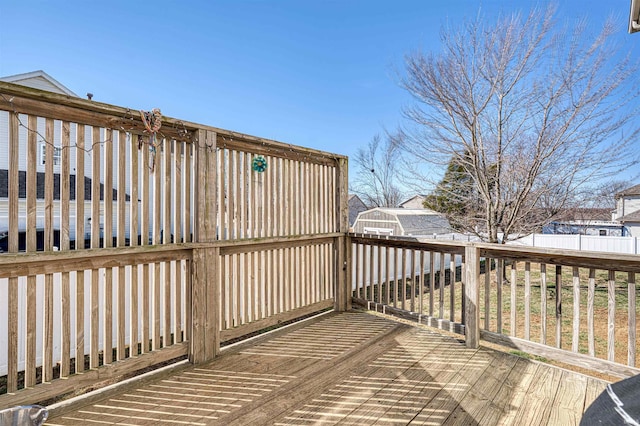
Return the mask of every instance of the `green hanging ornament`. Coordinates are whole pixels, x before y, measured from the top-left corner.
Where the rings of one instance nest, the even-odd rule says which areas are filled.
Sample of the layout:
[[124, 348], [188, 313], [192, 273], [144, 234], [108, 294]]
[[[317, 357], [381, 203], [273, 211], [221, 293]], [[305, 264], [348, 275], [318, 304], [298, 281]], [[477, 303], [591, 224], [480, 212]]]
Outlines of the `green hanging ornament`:
[[257, 172], [260, 173], [265, 171], [267, 167], [267, 163], [266, 159], [262, 156], [258, 156], [253, 159], [252, 164], [252, 169]]

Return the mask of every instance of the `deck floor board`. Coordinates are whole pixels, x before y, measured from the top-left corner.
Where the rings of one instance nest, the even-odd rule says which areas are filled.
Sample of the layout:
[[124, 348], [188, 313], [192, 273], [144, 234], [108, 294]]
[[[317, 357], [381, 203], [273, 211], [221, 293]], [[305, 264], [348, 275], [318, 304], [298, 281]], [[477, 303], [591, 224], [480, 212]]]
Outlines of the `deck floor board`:
[[467, 349], [462, 341], [424, 327], [418, 327], [362, 312], [351, 312], [340, 314], [328, 314], [223, 351], [222, 355], [212, 362], [184, 368], [170, 375], [120, 388], [117, 393], [84, 405], [80, 403], [50, 418], [48, 425], [110, 424], [133, 425], [188, 424], [193, 425], [275, 425], [286, 426], [309, 425], [492, 425], [496, 424], [565, 425], [577, 424], [583, 411], [607, 384], [602, 381], [483, 347], [477, 350]]

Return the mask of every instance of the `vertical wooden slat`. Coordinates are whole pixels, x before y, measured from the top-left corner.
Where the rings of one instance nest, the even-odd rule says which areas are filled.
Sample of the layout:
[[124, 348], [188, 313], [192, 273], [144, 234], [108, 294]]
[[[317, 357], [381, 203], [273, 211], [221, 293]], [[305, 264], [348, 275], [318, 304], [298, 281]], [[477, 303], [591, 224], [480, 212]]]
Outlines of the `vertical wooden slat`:
[[595, 288], [595, 269], [591, 268], [589, 270], [588, 288], [587, 303], [587, 318], [588, 340], [588, 354], [591, 356], [595, 356], [595, 337], [594, 328], [595, 324], [594, 319], [594, 310]]
[[[113, 138], [112, 140], [113, 132], [110, 128], [105, 130], [104, 151], [104, 181], [103, 188], [104, 212], [103, 247], [113, 247]], [[101, 147], [94, 145], [94, 149], [98, 149]], [[98, 177], [94, 176], [94, 180], [96, 179], [100, 180]], [[94, 127], [94, 131], [99, 130]]]
[[[163, 184], [163, 217], [162, 221], [163, 237], [162, 244], [170, 244], [172, 241], [171, 205], [172, 206], [171, 190], [172, 186], [171, 180], [172, 162], [172, 142], [166, 138], [162, 142], [164, 164], [162, 170], [164, 175]], [[163, 309], [164, 318], [163, 331], [163, 346], [166, 347], [172, 344], [171, 337], [172, 328], [171, 324], [172, 312], [172, 304], [171, 293], [174, 276], [171, 274], [172, 262], [165, 262], [162, 271], [164, 308]]]
[[516, 334], [516, 323], [517, 301], [516, 297], [517, 283], [517, 263], [512, 260], [511, 269], [510, 297], [510, 335], [515, 338]]
[[300, 247], [293, 247], [289, 250], [292, 252], [292, 256], [289, 259], [289, 272], [291, 292], [291, 309], [297, 308], [296, 303], [300, 295], [300, 288], [296, 279], [298, 277], [298, 273], [300, 264]]
[[[84, 125], [78, 124], [76, 127], [76, 170], [75, 193], [76, 199], [75, 250], [85, 249], [85, 176], [85, 129]], [[84, 371], [85, 340], [84, 319], [85, 308], [84, 310], [85, 288], [84, 271], [80, 270], [76, 272], [76, 349], [75, 372], [78, 373]]]
[[503, 322], [502, 318], [503, 312], [503, 283], [504, 263], [504, 259], [496, 259], [496, 274], [497, 296], [496, 306], [497, 314], [497, 333], [502, 334], [503, 330]]
[[[257, 182], [256, 175], [259, 173], [254, 173], [252, 167], [254, 157], [255, 159], [255, 154], [248, 152], [247, 157], [246, 171], [247, 187], [247, 238], [254, 238], [258, 237], [256, 230], [257, 228], [256, 224], [257, 208]], [[289, 215], [293, 215], [293, 211], [289, 211]], [[296, 191], [293, 188], [292, 191]]]
[[369, 244], [368, 249], [368, 264], [369, 268], [368, 293], [366, 288], [363, 297], [366, 300], [373, 301], [374, 283], [375, 283], [374, 274], [375, 263], [374, 252], [374, 246]]
[[440, 268], [439, 287], [439, 318], [442, 319], [444, 318], [444, 312], [445, 290], [445, 286], [446, 282], [445, 279], [446, 275], [445, 264], [445, 254], [440, 252], [439, 261]]
[[430, 259], [429, 263], [430, 267], [430, 280], [429, 287], [430, 285], [429, 294], [429, 315], [433, 317], [435, 310], [434, 302], [435, 290], [435, 276], [436, 272], [435, 270], [436, 266], [435, 261], [435, 252], [431, 251], [429, 259]]
[[250, 287], [252, 280], [250, 279], [251, 275], [250, 267], [250, 253], [244, 253], [243, 256], [244, 265], [243, 270], [244, 270], [243, 289], [244, 294], [243, 307], [244, 312], [243, 319], [243, 323], [247, 323], [251, 322], [251, 318], [252, 310], [250, 305], [252, 301], [250, 298]]
[[[325, 200], [327, 195], [326, 186], [326, 166], [322, 165], [323, 166], [319, 166], [318, 187], [318, 193], [319, 229], [318, 231], [322, 233], [328, 232], [326, 225], [326, 217], [327, 213]], [[381, 277], [379, 274], [378, 278], [378, 282], [381, 283]]]
[[233, 180], [234, 184], [234, 202], [233, 219], [234, 239], [238, 239], [242, 238], [241, 232], [242, 226], [242, 208], [243, 204], [242, 177], [242, 157], [243, 153], [235, 150], [235, 157], [234, 176]]
[[[117, 184], [116, 237], [117, 247], [125, 247], [125, 235], [126, 179], [127, 164], [126, 145], [126, 134], [123, 130], [118, 132], [117, 159]], [[122, 361], [125, 357], [125, 344], [126, 326], [125, 322], [126, 314], [125, 310], [126, 290], [125, 267], [120, 267], [116, 269], [118, 274], [117, 284], [117, 359]], [[106, 167], [112, 167], [108, 163]], [[130, 322], [133, 322], [133, 318], [130, 318]]]
[[227, 189], [228, 195], [227, 199], [228, 221], [227, 223], [228, 233], [227, 239], [236, 239], [236, 234], [235, 230], [236, 222], [236, 207], [235, 203], [236, 199], [235, 189], [237, 172], [236, 167], [236, 150], [229, 150], [228, 159], [229, 164], [228, 169], [228, 176]]
[[237, 238], [247, 238], [246, 234], [247, 200], [247, 195], [246, 191], [247, 187], [246, 160], [247, 154], [243, 152], [238, 152], [238, 168], [237, 172], [238, 176], [237, 183], [238, 181], [238, 198], [239, 202], [238, 211], [238, 234]]
[[308, 294], [311, 290], [311, 283], [305, 281], [305, 275], [307, 271], [308, 265], [305, 251], [303, 247], [299, 247], [294, 250], [296, 257], [296, 261], [295, 263], [300, 266], [296, 270], [298, 276], [296, 277], [299, 283], [300, 292], [299, 297], [300, 306], [303, 306], [306, 302], [307, 297], [308, 299]]
[[[238, 326], [242, 324], [242, 313], [243, 309], [242, 304], [242, 279], [241, 275], [242, 271], [242, 266], [241, 259], [242, 253], [232, 255], [233, 268], [230, 275], [234, 278], [233, 283], [233, 294], [235, 307], [234, 312], [234, 326]], [[236, 227], [235, 231], [237, 236], [238, 229], [237, 227], [239, 222], [236, 219]], [[284, 270], [281, 269], [281, 275]], [[237, 206], [238, 210], [239, 206]]]
[[[139, 139], [139, 155], [141, 155], [141, 165], [140, 169], [142, 174], [141, 179], [142, 179], [141, 214], [141, 245], [149, 245], [150, 231], [150, 210], [151, 206], [150, 189], [150, 172], [151, 168], [150, 161], [150, 147], [144, 143], [144, 139]], [[151, 329], [150, 306], [150, 289], [151, 285], [150, 278], [150, 264], [142, 264], [142, 292], [141, 334], [141, 353], [147, 353], [150, 349]]]
[[484, 282], [485, 286], [484, 293], [484, 312], [485, 310], [484, 326], [485, 330], [489, 331], [490, 329], [491, 313], [490, 309], [491, 289], [491, 269], [492, 259], [488, 258], [485, 258], [485, 278]]
[[[193, 145], [187, 142], [184, 146], [184, 169], [183, 167], [184, 175], [184, 242], [192, 242], [191, 233], [191, 221], [192, 217], [191, 206], [191, 190], [192, 178], [191, 174], [192, 162], [192, 153]], [[217, 230], [221, 230], [220, 226]]]
[[579, 267], [573, 267], [573, 324], [572, 347], [572, 351], [578, 352], [579, 348], [580, 318], [580, 286]]
[[266, 311], [265, 306], [266, 301], [265, 292], [265, 278], [264, 274], [265, 270], [264, 266], [265, 256], [265, 252], [260, 250], [257, 254], [255, 261], [257, 265], [256, 281], [255, 283], [256, 287], [256, 291], [258, 295], [257, 311], [258, 319], [266, 318]]
[[[47, 118], [45, 121], [45, 182], [44, 194], [45, 202], [44, 251], [53, 251], [53, 216], [54, 169], [53, 165], [54, 151], [54, 124], [53, 119]], [[53, 335], [54, 331], [53, 304], [53, 274], [45, 274], [44, 301], [43, 348], [42, 358], [43, 362], [42, 369], [42, 382], [50, 382], [53, 377]]]
[[275, 272], [274, 291], [275, 309], [274, 314], [283, 312], [282, 308], [281, 291], [281, 281], [282, 277], [281, 270], [282, 270], [281, 266], [282, 262], [281, 256], [282, 250], [277, 248], [274, 252], [274, 261], [272, 266]]
[[283, 188], [284, 192], [283, 197], [283, 235], [291, 235], [290, 227], [290, 223], [291, 203], [290, 201], [292, 188], [289, 179], [290, 175], [289, 164], [290, 163], [288, 159], [283, 160]]
[[451, 322], [455, 321], [455, 284], [456, 272], [455, 255], [451, 254], [450, 257], [449, 269], [450, 273], [449, 282], [450, 290], [449, 288], [450, 300], [450, 304], [449, 302], [450, 307], [449, 318]]
[[273, 315], [275, 311], [274, 290], [274, 280], [275, 274], [273, 266], [274, 262], [274, 250], [266, 250], [265, 263], [265, 274], [267, 278], [265, 293], [266, 293], [266, 304], [267, 316]]
[[[162, 220], [163, 216], [162, 199], [162, 147], [156, 139], [153, 149], [152, 161], [153, 163], [152, 169], [154, 193], [153, 194], [153, 222], [152, 226], [153, 232], [153, 245], [162, 244]], [[151, 328], [152, 350], [156, 350], [161, 348], [161, 328], [162, 320], [160, 315], [161, 297], [161, 280], [162, 268], [160, 262], [153, 262], [153, 279], [150, 283], [151, 289], [151, 304], [150, 308], [151, 312]]]
[[[464, 254], [461, 257], [461, 274], [460, 278], [461, 282], [461, 315], [460, 317], [463, 325], [465, 322], [465, 313], [467, 309], [466, 305], [468, 301], [465, 295], [467, 292], [466, 287], [466, 276], [465, 272], [466, 270], [465, 259], [466, 261]], [[476, 291], [478, 291], [478, 299], [479, 297], [479, 290], [480, 282], [476, 283], [477, 287]], [[479, 306], [477, 306], [478, 312], [479, 316]]]
[[465, 343], [468, 348], [478, 348], [480, 340], [479, 315], [479, 311], [478, 307], [479, 301], [480, 269], [480, 254], [478, 249], [470, 244], [465, 247], [465, 265], [466, 285], [463, 297], [467, 299], [464, 321], [465, 325]]
[[130, 291], [129, 295], [130, 301], [129, 309], [130, 321], [129, 327], [130, 343], [130, 348], [129, 355], [130, 357], [138, 355], [139, 332], [139, 297], [138, 274], [139, 269], [138, 265], [132, 265], [130, 271]]
[[416, 312], [416, 305], [415, 301], [416, 297], [416, 282], [415, 259], [415, 249], [411, 249], [410, 253], [411, 255], [410, 270], [411, 268], [411, 290], [410, 288], [411, 295], [411, 299], [410, 308], [412, 312]]
[[382, 281], [383, 283], [382, 274], [382, 251], [383, 247], [380, 245], [378, 245], [377, 256], [377, 279], [378, 277], [377, 285], [377, 298], [373, 300], [378, 303], [382, 303]]
[[531, 310], [531, 267], [530, 262], [525, 262], [525, 279], [524, 302], [524, 340], [530, 340], [530, 332]]
[[[390, 266], [391, 258], [391, 247], [386, 247], [385, 250], [385, 266], [386, 286], [384, 303], [388, 305], [390, 304], [391, 284], [391, 264]], [[395, 268], [395, 264], [393, 267]]]
[[615, 293], [615, 270], [608, 270], [608, 307], [607, 328], [608, 332], [607, 343], [607, 359], [610, 361], [615, 361], [615, 312], [616, 308]]
[[313, 224], [312, 229], [314, 233], [320, 233], [320, 228], [319, 224], [320, 222], [319, 199], [319, 172], [317, 164], [311, 164], [311, 178], [312, 208], [312, 212]]
[[304, 259], [305, 263], [306, 272], [302, 276], [301, 280], [303, 281], [308, 280], [308, 295], [307, 300], [303, 302], [303, 307], [311, 303], [318, 301], [316, 279], [317, 278], [314, 274], [315, 270], [315, 265], [317, 261], [317, 257], [314, 257], [315, 251], [315, 245], [309, 245], [301, 248], [302, 255]]
[[556, 348], [562, 348], [562, 265], [556, 265], [556, 308], [555, 312], [556, 316]]
[[[61, 158], [60, 181], [60, 251], [68, 251], [70, 248], [70, 176], [70, 122], [61, 122]], [[61, 348], [60, 377], [64, 378], [70, 375], [71, 331], [71, 313], [70, 272], [63, 272], [61, 275]]]
[[636, 357], [636, 287], [635, 272], [629, 272], [628, 275], [628, 351], [627, 364], [630, 366], [635, 367]]
[[425, 284], [424, 279], [425, 275], [424, 270], [425, 272], [425, 252], [421, 250], [420, 252], [419, 271], [420, 276], [419, 281], [420, 286], [419, 289], [419, 306], [418, 311], [420, 314], [424, 314], [424, 303], [423, 299], [424, 299]]
[[[254, 200], [255, 210], [255, 217], [256, 219], [254, 227], [255, 232], [257, 237], [264, 237], [264, 224], [265, 186], [264, 182], [265, 174], [264, 172], [259, 172], [255, 171], [252, 175], [255, 183], [256, 196]], [[264, 257], [264, 253], [262, 253], [261, 259]], [[296, 212], [294, 206], [294, 214]], [[297, 195], [297, 190], [295, 192]]]
[[[25, 387], [30, 387], [36, 384], [36, 276], [27, 276], [26, 310], [26, 354], [24, 380]], [[37, 248], [36, 223], [36, 167], [28, 167], [26, 180], [27, 186], [26, 190], [27, 214], [26, 247], [26, 252], [35, 252]], [[27, 164], [32, 165], [37, 164], [37, 118], [34, 116], [28, 116], [28, 135]]]
[[130, 246], [138, 246], [139, 224], [139, 152], [137, 149], [137, 141], [132, 135], [128, 134], [123, 135], [122, 131], [119, 136], [130, 139], [129, 144], [130, 159], [129, 163], [130, 185], [130, 194], [129, 215], [130, 219], [129, 224], [129, 230]]
[[[8, 154], [9, 160], [8, 185], [8, 196], [9, 212], [8, 223], [9, 227], [8, 244], [8, 252], [17, 253], [19, 249], [18, 231], [19, 227], [19, 149], [19, 118], [17, 113], [9, 113], [9, 137]], [[8, 329], [7, 352], [7, 392], [13, 392], [17, 390], [18, 382], [18, 308], [19, 304], [18, 297], [18, 277], [8, 278], [8, 297], [7, 304], [8, 310], [7, 325]]]
[[358, 297], [358, 290], [361, 284], [361, 269], [360, 250], [361, 244], [355, 244], [354, 262], [355, 266], [355, 288], [352, 293], [354, 297]]
[[140, 136], [139, 143], [139, 149], [141, 156], [141, 186], [142, 190], [141, 199], [141, 245], [150, 245], [150, 237], [152, 237], [151, 226], [150, 209], [153, 208], [152, 204], [150, 184], [151, 184], [150, 174], [151, 168], [150, 149], [149, 145], [145, 143], [143, 138]]
[[[220, 286], [220, 305], [221, 307], [219, 315], [222, 329], [231, 328], [229, 319], [230, 313], [228, 299], [228, 288], [227, 281], [228, 283], [227, 262], [228, 256], [222, 256], [220, 260], [220, 272], [222, 279]], [[195, 301], [191, 302], [195, 304]]]
[[[92, 143], [90, 152], [92, 157], [92, 165], [91, 208], [91, 248], [100, 248], [100, 191], [101, 187], [100, 182], [100, 151], [101, 147], [100, 140], [100, 128], [94, 127], [92, 130]], [[91, 269], [90, 326], [90, 368], [97, 368], [99, 364], [99, 291], [99, 271], [95, 269]]]
[[[182, 212], [183, 208], [182, 201], [182, 159], [184, 146], [183, 142], [173, 141], [174, 155], [173, 185], [174, 203], [174, 243], [182, 243]], [[175, 274], [174, 278], [175, 284], [175, 293], [173, 303], [173, 308], [175, 315], [173, 333], [175, 342], [179, 343], [183, 341], [182, 332], [183, 328], [182, 323], [182, 262], [178, 261], [175, 266]]]
[[[112, 130], [106, 128], [105, 132], [104, 151], [104, 182], [103, 186], [104, 200], [104, 218], [103, 241], [103, 247], [113, 247], [113, 151]], [[104, 364], [112, 363], [113, 354], [113, 268], [106, 267], [105, 272], [104, 291], [103, 295], [104, 313], [103, 331], [104, 338], [103, 349], [104, 347], [103, 360]], [[117, 323], [116, 331], [119, 326]]]
[[540, 283], [541, 287], [540, 291], [541, 293], [541, 303], [540, 310], [541, 326], [540, 343], [546, 344], [547, 326], [547, 283], [546, 268], [546, 264], [540, 264]]

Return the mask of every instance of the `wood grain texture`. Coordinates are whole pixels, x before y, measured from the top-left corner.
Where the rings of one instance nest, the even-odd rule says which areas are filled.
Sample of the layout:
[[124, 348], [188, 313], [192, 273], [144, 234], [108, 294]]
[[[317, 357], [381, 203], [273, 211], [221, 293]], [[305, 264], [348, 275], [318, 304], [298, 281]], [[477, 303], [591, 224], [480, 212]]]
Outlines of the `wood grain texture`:
[[[66, 425], [90, 420], [131, 419], [132, 415], [138, 417], [135, 423], [156, 424], [161, 420], [237, 425], [297, 424], [316, 424], [327, 422], [338, 424], [436, 424], [456, 425], [481, 424], [571, 424], [581, 416], [584, 404], [607, 383], [485, 348], [467, 349], [458, 340], [426, 330], [361, 313], [344, 313], [324, 315], [222, 351], [216, 362], [184, 367], [92, 400], [80, 408], [71, 406], [53, 413], [52, 423]], [[242, 392], [243, 396], [230, 399], [229, 392]], [[318, 346], [322, 346], [325, 357], [317, 358]]]

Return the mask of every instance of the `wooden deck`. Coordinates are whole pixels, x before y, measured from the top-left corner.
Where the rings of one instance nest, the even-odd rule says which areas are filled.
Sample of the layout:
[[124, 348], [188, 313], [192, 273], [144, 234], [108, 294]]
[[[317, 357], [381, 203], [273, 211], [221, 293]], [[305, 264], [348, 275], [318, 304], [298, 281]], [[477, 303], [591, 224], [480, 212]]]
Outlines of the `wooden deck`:
[[606, 386], [605, 382], [483, 347], [473, 351], [456, 339], [422, 327], [413, 326], [365, 313], [351, 312], [342, 314], [328, 314], [228, 349], [212, 363], [184, 368], [174, 373], [119, 389], [117, 393], [83, 406], [78, 405], [49, 419], [48, 425], [97, 424], [143, 425], [169, 424], [284, 425], [337, 424], [342, 425], [493, 425], [498, 424], [547, 425], [577, 425], [584, 410]]

